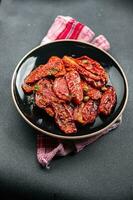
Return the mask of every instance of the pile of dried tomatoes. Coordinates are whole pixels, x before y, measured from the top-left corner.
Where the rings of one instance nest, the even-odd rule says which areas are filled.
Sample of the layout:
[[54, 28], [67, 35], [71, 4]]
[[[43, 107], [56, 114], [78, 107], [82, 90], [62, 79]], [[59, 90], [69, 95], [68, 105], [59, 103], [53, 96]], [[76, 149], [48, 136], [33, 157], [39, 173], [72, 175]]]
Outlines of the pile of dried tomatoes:
[[26, 94], [33, 93], [34, 91], [34, 97], [35, 105], [44, 110], [52, 117], [54, 117], [55, 121], [58, 126], [64, 133], [69, 134], [76, 133], [77, 129], [76, 124], [79, 123], [82, 125], [90, 124], [94, 123], [95, 119], [99, 115], [109, 116], [116, 103], [117, 96], [114, 87], [108, 84], [108, 75], [104, 68], [96, 61], [92, 59], [87, 56], [83, 56], [78, 58], [73, 58], [65, 55], [62, 59], [56, 56], [52, 56], [46, 64], [41, 65], [36, 68], [26, 77], [22, 86], [23, 89]]

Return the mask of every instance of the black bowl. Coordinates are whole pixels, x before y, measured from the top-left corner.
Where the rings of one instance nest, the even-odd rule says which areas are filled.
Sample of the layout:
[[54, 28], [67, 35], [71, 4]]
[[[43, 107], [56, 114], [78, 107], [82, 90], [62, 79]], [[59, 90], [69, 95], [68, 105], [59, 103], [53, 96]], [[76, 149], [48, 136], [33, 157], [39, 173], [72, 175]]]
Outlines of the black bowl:
[[[79, 41], [71, 40], [59, 40], [61, 41], [56, 41], [45, 45], [39, 46], [35, 48], [25, 55], [18, 64], [14, 72], [12, 79], [12, 83], [11, 87], [13, 100], [17, 109], [21, 115], [26, 121], [28, 123], [34, 128], [43, 133], [51, 136], [63, 139], [79, 139], [91, 137], [99, 134], [100, 132], [105, 130], [111, 126], [115, 122], [118, 120], [125, 108], [127, 102], [128, 96], [128, 86], [126, 77], [122, 69], [115, 59], [110, 55], [106, 52], [90, 44]], [[117, 95], [117, 103], [115, 108], [109, 117], [104, 118], [98, 117], [93, 125], [78, 126], [78, 133], [70, 135], [66, 135], [59, 129], [55, 123], [53, 118], [50, 117], [42, 110], [33, 105], [31, 101], [31, 96], [25, 95], [21, 87], [25, 77], [35, 68], [39, 65], [47, 62], [49, 58], [54, 55], [61, 57], [65, 55], [76, 57], [80, 57], [81, 56], [86, 55], [92, 58], [100, 63], [105, 69], [109, 73], [110, 83], [115, 87]]]

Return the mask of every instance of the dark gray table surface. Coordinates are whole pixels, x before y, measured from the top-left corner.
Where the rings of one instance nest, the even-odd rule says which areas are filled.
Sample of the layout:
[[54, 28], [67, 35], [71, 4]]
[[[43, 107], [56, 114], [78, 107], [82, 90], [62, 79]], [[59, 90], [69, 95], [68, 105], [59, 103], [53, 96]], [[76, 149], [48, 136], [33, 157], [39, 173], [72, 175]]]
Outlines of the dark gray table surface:
[[[133, 107], [133, 35], [133, 2], [128, 0], [109, 0], [111, 1], [103, 0], [41, 0], [2, 0], [0, 7], [0, 191], [6, 192], [10, 196], [15, 191], [16, 195], [23, 196], [28, 199], [58, 199], [65, 200], [69, 199], [84, 200], [116, 200], [133, 199]], [[36, 159], [36, 132], [27, 125], [17, 112], [12, 101], [10, 89], [11, 78], [16, 64], [29, 50], [38, 45], [50, 26], [54, 19], [58, 14], [65, 15], [69, 15], [87, 24], [98, 34], [104, 33], [111, 43], [111, 49], [110, 53], [116, 58], [123, 67], [129, 83], [129, 98], [127, 106], [123, 116], [123, 123], [119, 128], [86, 148], [78, 154], [65, 157], [66, 158], [57, 159], [52, 162], [51, 169], [48, 171], [40, 167]]]

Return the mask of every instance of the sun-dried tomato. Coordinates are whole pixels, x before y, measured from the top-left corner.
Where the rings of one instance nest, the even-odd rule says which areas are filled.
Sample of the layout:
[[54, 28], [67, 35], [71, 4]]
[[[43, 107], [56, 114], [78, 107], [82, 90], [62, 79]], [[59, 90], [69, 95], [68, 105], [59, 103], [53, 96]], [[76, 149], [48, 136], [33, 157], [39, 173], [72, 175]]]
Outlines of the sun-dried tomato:
[[31, 72], [25, 79], [24, 82], [28, 84], [32, 84], [37, 81], [44, 77], [44, 72], [47, 66], [47, 64], [43, 65], [41, 65], [36, 68], [32, 71]]
[[100, 102], [99, 109], [99, 113], [100, 113], [107, 116], [108, 115], [110, 114], [116, 103], [117, 98], [115, 89], [111, 86], [108, 86], [106, 90], [103, 94]]
[[71, 71], [73, 69], [79, 72], [79, 74], [83, 76], [89, 84], [90, 83], [93, 87], [100, 88], [105, 85], [105, 84], [108, 80], [108, 76], [104, 68], [97, 62], [90, 58], [86, 56], [83, 56], [79, 58], [74, 58], [66, 56], [64, 56], [63, 59], [64, 64], [66, 68], [66, 71]]
[[96, 75], [93, 73], [87, 70], [81, 66], [78, 67], [78, 72], [82, 75], [92, 79], [95, 81], [97, 81], [101, 80], [101, 77], [97, 75]]
[[89, 71], [95, 75], [98, 76], [100, 76], [103, 80], [104, 78], [106, 83], [108, 80], [108, 75], [105, 70], [101, 65], [99, 65], [101, 64], [91, 58], [87, 56], [84, 56], [77, 58], [76, 61], [79, 65], [83, 67], [88, 71]]
[[48, 62], [49, 68], [47, 71], [47, 75], [51, 75], [57, 77], [64, 75], [66, 72], [64, 64], [61, 58], [60, 58], [56, 56], [52, 56], [49, 60]]
[[89, 90], [87, 94], [91, 99], [96, 100], [100, 99], [102, 97], [102, 93], [97, 89], [90, 86], [89, 85]]
[[88, 83], [89, 84], [94, 87], [98, 89], [100, 89], [106, 84], [105, 80], [99, 80], [97, 81], [93, 79], [86, 76], [84, 76], [84, 78]]
[[87, 82], [82, 80], [82, 82], [81, 80], [83, 91], [86, 98], [87, 96], [92, 99], [95, 100], [97, 100], [101, 98], [102, 94], [103, 93], [99, 92], [101, 91], [93, 87], [88, 84], [87, 83]]
[[53, 76], [58, 77], [64, 75], [66, 72], [62, 59], [56, 56], [52, 56], [49, 60], [47, 64], [43, 65], [41, 65], [32, 71], [25, 79], [25, 83], [30, 84], [31, 84], [45, 77], [49, 76]]
[[105, 83], [106, 84], [108, 80], [108, 76], [105, 70], [100, 64], [100, 63], [97, 62], [90, 58], [86, 56], [82, 56], [82, 57], [75, 59], [75, 60], [80, 67], [78, 69], [79, 73], [81, 73], [84, 77], [85, 75], [85, 79], [89, 82], [87, 83], [93, 84], [91, 85], [97, 88], [98, 88], [102, 87]]
[[97, 116], [98, 110], [98, 106], [97, 102], [93, 101], [94, 100], [89, 100], [85, 105], [82, 111], [83, 119], [85, 122], [86, 123], [93, 123], [95, 120]]
[[68, 101], [70, 101], [71, 97], [70, 99], [70, 96], [67, 84], [65, 77], [59, 77], [57, 78], [56, 78], [53, 85], [53, 89], [55, 93], [57, 96], [58, 97], [63, 100]]
[[75, 108], [74, 113], [74, 120], [84, 125], [87, 124], [93, 123], [95, 120], [97, 116], [98, 112], [98, 106], [97, 102], [94, 101], [90, 99], [87, 103], [83, 103], [77, 107]]
[[73, 100], [76, 104], [80, 104], [82, 102], [83, 98], [83, 92], [81, 84], [81, 80], [78, 72], [74, 70], [71, 71], [66, 73], [68, 74], [65, 75], [65, 76], [69, 91], [70, 91], [70, 95], [71, 95]]
[[77, 130], [73, 117], [73, 109], [69, 106], [71, 105], [64, 104], [52, 103], [53, 108], [55, 113], [55, 121], [61, 130], [67, 134], [69, 134], [76, 133], [77, 131]]
[[95, 80], [100, 80], [100, 77], [91, 72], [87, 69], [83, 67], [85, 65], [81, 66], [83, 65], [80, 66], [80, 60], [77, 59], [77, 60], [71, 57], [65, 56], [63, 57], [63, 61], [65, 65], [67, 71], [70, 71], [74, 69], [74, 70], [78, 71], [81, 75], [89, 77]]
[[66, 71], [77, 70], [78, 65], [75, 60], [75, 59], [69, 56], [64, 56], [62, 59], [66, 69]]
[[22, 86], [23, 91], [28, 94], [28, 93], [32, 93], [34, 90], [34, 85], [31, 85], [24, 83]]
[[52, 82], [46, 79], [44, 79], [40, 80], [37, 84], [37, 86], [38, 88], [35, 94], [35, 102], [38, 107], [43, 108], [47, 107], [47, 106], [51, 105], [51, 102], [61, 102], [54, 93], [52, 87]]

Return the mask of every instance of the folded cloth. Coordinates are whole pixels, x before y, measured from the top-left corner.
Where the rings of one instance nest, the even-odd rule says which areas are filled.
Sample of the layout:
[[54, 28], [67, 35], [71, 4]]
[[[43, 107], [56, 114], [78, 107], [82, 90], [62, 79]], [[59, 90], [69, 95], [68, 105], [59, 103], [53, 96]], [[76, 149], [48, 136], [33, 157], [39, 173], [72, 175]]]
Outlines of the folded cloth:
[[102, 35], [100, 35], [94, 38], [95, 34], [89, 27], [83, 24], [68, 16], [64, 17], [65, 16], [57, 16], [54, 22], [50, 28], [47, 34], [43, 39], [41, 43], [41, 44], [45, 44], [51, 42], [55, 40], [64, 39], [72, 39], [79, 40], [91, 43], [96, 46], [106, 51], [110, 49], [110, 44], [106, 38]]
[[[95, 34], [89, 27], [83, 24], [68, 16], [64, 17], [65, 16], [57, 16], [54, 22], [50, 28], [47, 34], [43, 39], [41, 43], [41, 44], [45, 44], [55, 40], [66, 39], [73, 39], [87, 42], [91, 43], [96, 46], [107, 51], [110, 49], [110, 44], [106, 38], [102, 35], [100, 35], [94, 38]], [[39, 133], [38, 132], [37, 139], [37, 159], [39, 163], [43, 166], [46, 166], [46, 168], [49, 168], [49, 165], [52, 159], [56, 156], [65, 156], [72, 152], [78, 152], [82, 150], [87, 145], [92, 143], [102, 136], [109, 132], [110, 131], [118, 127], [122, 120], [121, 116], [111, 127], [105, 130], [98, 135], [93, 137], [81, 140], [73, 141], [66, 141], [50, 137], [46, 135]]]

